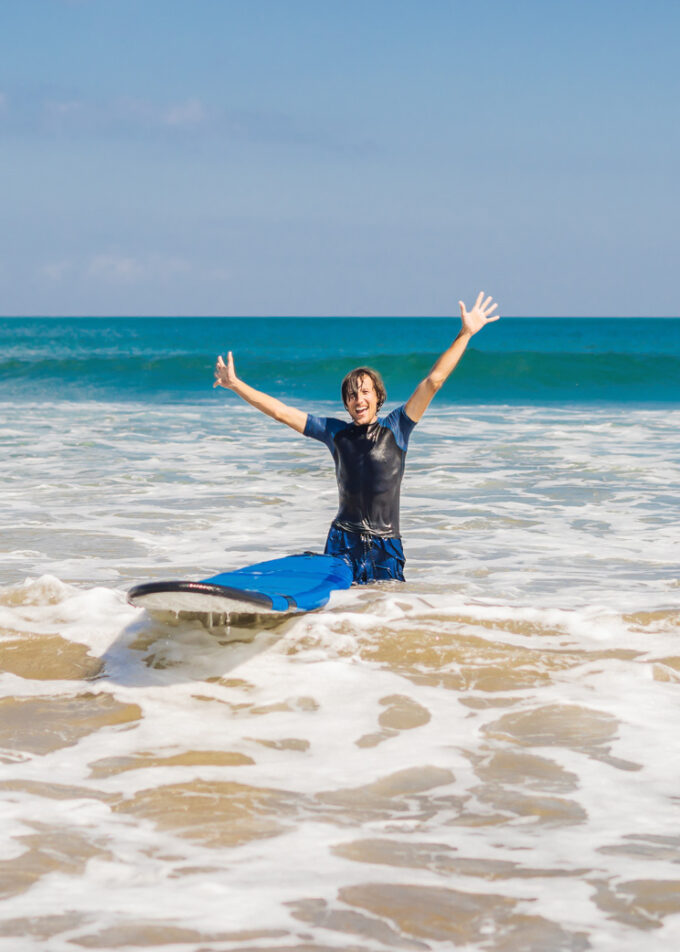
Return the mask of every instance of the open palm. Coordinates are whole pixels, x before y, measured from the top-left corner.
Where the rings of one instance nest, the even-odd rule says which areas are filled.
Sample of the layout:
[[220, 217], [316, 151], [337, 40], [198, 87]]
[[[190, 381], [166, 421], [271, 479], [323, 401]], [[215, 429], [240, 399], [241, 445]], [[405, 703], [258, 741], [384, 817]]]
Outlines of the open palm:
[[462, 301], [458, 301], [461, 311], [461, 317], [464, 330], [473, 335], [483, 328], [486, 324], [495, 321], [499, 319], [500, 315], [492, 315], [498, 305], [488, 296], [484, 300], [484, 293], [482, 290], [478, 295], [472, 310], [468, 311]]

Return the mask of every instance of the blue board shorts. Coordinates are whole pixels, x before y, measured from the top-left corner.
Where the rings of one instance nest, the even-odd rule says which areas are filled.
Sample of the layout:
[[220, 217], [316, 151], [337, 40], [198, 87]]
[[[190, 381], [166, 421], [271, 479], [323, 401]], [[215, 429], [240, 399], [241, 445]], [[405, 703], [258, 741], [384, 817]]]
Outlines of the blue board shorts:
[[362, 584], [383, 580], [393, 580], [404, 581], [403, 571], [405, 560], [401, 540], [397, 538], [388, 538], [346, 531], [332, 524], [327, 539], [324, 553], [341, 557], [351, 566], [355, 583]]

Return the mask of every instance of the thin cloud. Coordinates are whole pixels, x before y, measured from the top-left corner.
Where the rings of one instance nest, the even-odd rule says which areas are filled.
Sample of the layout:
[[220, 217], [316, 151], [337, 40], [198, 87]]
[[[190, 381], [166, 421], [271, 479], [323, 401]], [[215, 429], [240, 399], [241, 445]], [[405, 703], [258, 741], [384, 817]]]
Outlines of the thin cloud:
[[86, 276], [101, 281], [119, 284], [126, 284], [150, 281], [168, 281], [179, 276], [186, 275], [194, 270], [190, 261], [180, 257], [155, 254], [137, 256], [116, 254], [98, 254], [91, 258], [86, 268]]
[[166, 109], [162, 117], [163, 121], [166, 125], [175, 127], [188, 126], [194, 127], [208, 121], [209, 117], [207, 110], [201, 101], [197, 99], [190, 99], [185, 102], [181, 102]]
[[243, 110], [222, 105], [209, 105], [198, 97], [189, 97], [158, 103], [145, 98], [123, 97], [98, 100], [64, 91], [20, 91], [11, 98], [5, 93], [0, 93], [0, 113], [4, 130], [20, 135], [76, 138], [89, 137], [120, 139], [171, 137], [175, 140], [190, 136], [193, 141], [197, 135], [263, 145], [275, 144], [293, 147], [312, 148], [337, 153], [367, 154], [377, 151], [379, 146], [373, 141], [357, 141], [310, 121], [303, 121], [290, 114], [267, 110]]
[[200, 99], [193, 97], [158, 104], [143, 98], [115, 98], [108, 100], [96, 100], [68, 93], [27, 91], [16, 94], [11, 103], [8, 94], [0, 91], [0, 115], [3, 119], [5, 128], [20, 134], [47, 135], [122, 137], [160, 134], [180, 134], [185, 130], [193, 132], [202, 127], [207, 131], [217, 129], [221, 123]]
[[208, 265], [203, 262], [194, 262], [184, 257], [159, 253], [139, 254], [106, 251], [87, 256], [79, 256], [68, 258], [58, 258], [45, 262], [37, 269], [40, 277], [54, 283], [76, 283], [82, 281], [116, 285], [130, 285], [148, 282], [167, 282], [189, 275], [200, 280], [223, 281], [229, 279], [229, 273], [225, 268]]
[[64, 280], [69, 276], [73, 269], [73, 262], [65, 259], [46, 263], [38, 269], [40, 274], [45, 277], [54, 282], [60, 282]]
[[88, 277], [101, 281], [116, 283], [130, 283], [135, 282], [143, 278], [145, 273], [145, 268], [139, 259], [133, 257], [108, 254], [94, 256], [90, 261], [86, 273]]

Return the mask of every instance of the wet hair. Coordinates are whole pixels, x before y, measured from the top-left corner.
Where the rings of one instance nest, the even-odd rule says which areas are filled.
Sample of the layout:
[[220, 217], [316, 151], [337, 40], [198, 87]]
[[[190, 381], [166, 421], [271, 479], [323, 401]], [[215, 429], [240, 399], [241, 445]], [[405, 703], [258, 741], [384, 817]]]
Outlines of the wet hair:
[[342, 382], [341, 389], [343, 404], [347, 407], [348, 399], [353, 396], [358, 392], [362, 378], [367, 377], [372, 380], [377, 396], [377, 408], [380, 409], [386, 400], [386, 391], [384, 383], [380, 374], [376, 370], [363, 366], [354, 369], [347, 374]]

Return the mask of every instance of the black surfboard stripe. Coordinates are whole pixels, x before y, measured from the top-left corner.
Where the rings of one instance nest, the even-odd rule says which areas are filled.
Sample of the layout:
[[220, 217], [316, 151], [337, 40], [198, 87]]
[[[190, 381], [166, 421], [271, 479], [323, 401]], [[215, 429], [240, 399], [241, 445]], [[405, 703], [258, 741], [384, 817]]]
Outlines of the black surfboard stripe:
[[[202, 582], [186, 581], [162, 581], [139, 584], [129, 590], [128, 597], [132, 599], [149, 595], [163, 593], [183, 592], [227, 597], [236, 600], [271, 610], [273, 606], [273, 600], [267, 595], [257, 592]], [[297, 607], [295, 602], [292, 598], [286, 597], [292, 609]]]

